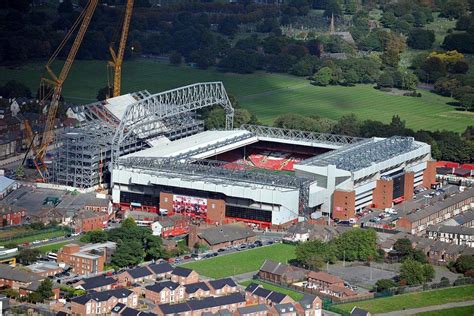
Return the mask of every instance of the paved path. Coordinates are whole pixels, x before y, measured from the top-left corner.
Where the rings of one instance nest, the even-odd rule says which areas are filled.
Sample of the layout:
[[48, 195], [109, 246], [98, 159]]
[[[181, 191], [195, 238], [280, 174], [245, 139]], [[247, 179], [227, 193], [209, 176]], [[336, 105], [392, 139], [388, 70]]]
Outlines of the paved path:
[[423, 312], [440, 310], [450, 308], [457, 307], [470, 306], [474, 305], [474, 300], [470, 300], [472, 301], [457, 302], [440, 305], [436, 305], [419, 308], [409, 309], [391, 312], [387, 313], [376, 314], [374, 315], [381, 316], [391, 316], [408, 315], [412, 315]]

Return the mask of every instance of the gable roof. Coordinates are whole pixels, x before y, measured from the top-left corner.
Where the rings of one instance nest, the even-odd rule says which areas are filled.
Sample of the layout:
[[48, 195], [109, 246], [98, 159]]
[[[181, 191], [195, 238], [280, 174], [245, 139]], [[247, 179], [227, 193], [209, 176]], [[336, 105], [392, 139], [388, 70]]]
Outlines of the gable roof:
[[198, 282], [196, 283], [188, 284], [184, 285], [186, 293], [191, 294], [196, 292], [200, 289], [204, 291], [211, 291], [205, 282]]
[[253, 293], [259, 286], [258, 284], [254, 283], [250, 283], [245, 289], [246, 293], [247, 292]]
[[281, 263], [274, 262], [270, 260], [265, 260], [265, 261], [260, 269], [260, 271], [266, 272], [274, 274], [281, 276], [287, 271], [288, 267], [288, 265]]
[[169, 315], [191, 311], [193, 311], [233, 304], [241, 303], [245, 303], [245, 297], [240, 293], [234, 293], [226, 296], [214, 297], [208, 297], [198, 300], [191, 300], [185, 303], [175, 304], [162, 304], [158, 306], [165, 315]]
[[254, 305], [243, 307], [237, 309], [239, 314], [242, 315], [257, 313], [260, 313], [268, 311], [268, 309], [266, 305], [264, 304], [257, 304], [259, 305]]
[[339, 283], [343, 283], [344, 281], [340, 278], [338, 277], [325, 272], [320, 271], [316, 272], [314, 271], [310, 271], [308, 274], [308, 278], [312, 278], [313, 279], [322, 281], [330, 284]]
[[273, 291], [272, 292], [268, 297], [268, 299], [272, 302], [277, 303], [281, 303], [287, 296], [288, 295], [279, 292]]
[[106, 291], [98, 292], [94, 292], [84, 295], [76, 297], [71, 299], [71, 302], [77, 303], [83, 305], [84, 305], [91, 300], [94, 300], [98, 302], [102, 302], [107, 301], [111, 298], [114, 297], [118, 299], [128, 297], [133, 293], [131, 290], [120, 288], [122, 289], [115, 289]]
[[194, 270], [186, 268], [180, 267], [175, 267], [172, 272], [171, 274], [183, 277], [188, 277], [193, 271]]
[[287, 303], [283, 304], [278, 304], [274, 305], [274, 307], [279, 315], [284, 314], [290, 312], [294, 312], [296, 311], [296, 307], [292, 304], [290, 303]]
[[237, 285], [232, 278], [223, 278], [225, 279], [221, 279], [213, 280], [208, 282], [211, 287], [216, 290], [224, 288], [227, 284], [230, 287], [236, 287]]
[[148, 269], [149, 269], [155, 274], [161, 274], [168, 273], [172, 271], [173, 271], [173, 267], [167, 262], [165, 261], [163, 261], [159, 263], [153, 263], [149, 265], [148, 264]]
[[41, 280], [42, 278], [33, 273], [29, 271], [25, 271], [13, 268], [5, 264], [0, 264], [0, 279], [12, 280], [27, 283]]
[[144, 287], [148, 290], [159, 293], [160, 292], [164, 289], [167, 288], [172, 291], [179, 287], [180, 285], [181, 284], [170, 281], [165, 281], [161, 282], [158, 282], [152, 285], [151, 285]]
[[369, 312], [364, 310], [357, 307], [355, 307], [351, 310], [350, 315], [353, 316], [366, 316], [370, 315]]
[[83, 279], [82, 280], [83, 283], [78, 286], [80, 286], [85, 290], [87, 291], [93, 289], [113, 284], [117, 282], [114, 278], [108, 277], [104, 275], [100, 275], [102, 276], [99, 276]]
[[141, 278], [152, 275], [153, 274], [147, 267], [143, 266], [144, 267], [139, 267], [129, 270], [125, 271], [131, 276], [135, 279], [140, 278]]
[[256, 235], [252, 230], [245, 225], [240, 223], [234, 223], [230, 224], [212, 227], [205, 229], [198, 234], [201, 238], [205, 239], [210, 245], [214, 245], [227, 242], [230, 242], [247, 238], [252, 237]]
[[264, 298], [268, 298], [272, 291], [265, 289], [264, 288], [260, 286], [251, 294], [253, 294], [260, 297]]

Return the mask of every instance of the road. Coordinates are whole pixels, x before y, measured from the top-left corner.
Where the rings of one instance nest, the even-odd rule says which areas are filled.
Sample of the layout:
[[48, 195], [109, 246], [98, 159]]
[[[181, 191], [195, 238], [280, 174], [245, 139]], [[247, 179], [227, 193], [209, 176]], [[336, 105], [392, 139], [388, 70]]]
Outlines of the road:
[[41, 242], [36, 244], [31, 244], [30, 242], [30, 246], [26, 248], [36, 248], [49, 245], [65, 242], [70, 241], [74, 241], [78, 239], [80, 237], [78, 236], [72, 236], [70, 237], [58, 237], [54, 239], [49, 240], [45, 242]]
[[458, 307], [469, 306], [473, 306], [474, 304], [474, 300], [470, 300], [472, 301], [459, 302], [451, 303], [440, 305], [436, 305], [419, 308], [409, 309], [391, 312], [387, 313], [376, 314], [374, 315], [381, 316], [390, 316], [409, 315], [413, 315], [415, 314], [424, 312], [441, 310], [449, 308]]

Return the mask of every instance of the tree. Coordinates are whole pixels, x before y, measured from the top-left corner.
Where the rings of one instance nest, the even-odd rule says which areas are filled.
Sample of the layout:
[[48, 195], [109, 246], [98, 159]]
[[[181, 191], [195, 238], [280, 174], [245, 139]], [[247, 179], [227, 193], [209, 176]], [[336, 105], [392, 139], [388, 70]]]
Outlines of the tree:
[[431, 56], [433, 57], [428, 57], [422, 65], [421, 68], [425, 73], [426, 78], [419, 78], [421, 79], [425, 79], [426, 82], [434, 82], [438, 79], [445, 76], [447, 72], [446, 66], [444, 62], [439, 58], [435, 56]]
[[421, 50], [431, 49], [432, 46], [435, 40], [435, 36], [434, 31], [430, 30], [426, 30], [417, 28], [413, 28], [410, 32], [408, 36], [407, 45], [415, 49], [423, 49]]
[[219, 67], [225, 71], [229, 71], [239, 73], [253, 73], [256, 69], [257, 65], [257, 61], [255, 53], [247, 52], [240, 50], [234, 49], [224, 58], [223, 58], [219, 64]]
[[205, 122], [206, 129], [215, 129], [224, 128], [225, 126], [225, 112], [222, 108], [218, 107], [214, 107], [210, 112], [208, 112]]
[[81, 242], [90, 243], [100, 243], [105, 242], [108, 240], [108, 236], [106, 231], [100, 230], [94, 230], [88, 232], [83, 236], [80, 239]]
[[398, 252], [398, 253], [401, 257], [405, 257], [409, 255], [413, 249], [411, 241], [407, 238], [400, 238], [399, 240], [398, 238], [393, 247], [394, 250]]
[[110, 91], [111, 92], [108, 86], [107, 86], [98, 90], [96, 98], [98, 101], [102, 101], [107, 99], [110, 95]]
[[360, 123], [357, 118], [355, 114], [351, 113], [352, 114], [345, 115], [340, 118], [335, 125], [333, 129], [333, 133], [342, 135], [353, 136], [360, 136]]
[[457, 19], [466, 14], [468, 10], [468, 5], [467, 1], [463, 0], [448, 0], [442, 7], [441, 11], [441, 15], [444, 17], [452, 19]]
[[169, 59], [171, 64], [174, 65], [180, 65], [182, 62], [182, 57], [180, 53], [176, 51], [173, 51], [170, 55]]
[[343, 233], [335, 240], [337, 257], [341, 260], [344, 259], [350, 261], [358, 260], [361, 261], [367, 261], [372, 259], [377, 256], [376, 245], [376, 232], [371, 229], [353, 229]]
[[138, 241], [127, 241], [120, 244], [115, 252], [112, 256], [111, 263], [115, 266], [120, 267], [118, 268], [133, 266], [138, 264], [143, 261], [145, 255], [142, 244]]
[[238, 24], [236, 19], [232, 16], [228, 16], [221, 21], [218, 26], [218, 31], [223, 34], [229, 36], [233, 36], [238, 30]]
[[397, 286], [397, 284], [391, 279], [378, 279], [375, 285], [375, 290], [378, 292], [382, 292], [388, 290]]
[[0, 96], [1, 96], [5, 98], [11, 98], [24, 97], [31, 98], [32, 96], [31, 90], [25, 85], [23, 83], [13, 80], [8, 81], [4, 84], [6, 85], [0, 86]]
[[466, 111], [470, 111], [474, 109], [474, 94], [468, 93], [465, 94], [461, 96], [463, 97], [460, 98], [460, 102], [462, 106]]
[[408, 285], [416, 285], [424, 283], [430, 281], [434, 278], [435, 274], [434, 268], [430, 265], [421, 263], [411, 259], [406, 259], [402, 264], [400, 268], [400, 279], [405, 280]]
[[453, 97], [453, 96], [455, 92], [461, 85], [461, 84], [458, 80], [454, 79], [450, 79], [446, 77], [443, 77], [438, 79], [435, 83], [434, 87], [434, 91], [439, 94], [445, 96]]
[[53, 282], [48, 277], [41, 282], [36, 291], [31, 293], [28, 295], [28, 299], [30, 302], [37, 303], [44, 302], [44, 300], [51, 298], [54, 294], [52, 291], [53, 286]]
[[316, 85], [322, 86], [326, 86], [331, 82], [333, 73], [331, 68], [327, 67], [322, 67], [322, 68], [318, 70], [318, 72], [314, 75], [313, 79], [313, 83]]
[[391, 88], [395, 85], [393, 77], [393, 73], [389, 72], [383, 72], [380, 76], [377, 82], [377, 86], [380, 88]]
[[318, 240], [315, 240], [302, 243], [297, 246], [295, 252], [297, 261], [301, 263], [305, 266], [311, 269], [318, 269], [328, 262], [333, 263], [336, 261], [335, 251], [332, 243], [329, 243]]
[[440, 59], [443, 63], [448, 64], [455, 64], [455, 63], [464, 59], [464, 55], [455, 50], [449, 50], [451, 51], [443, 52], [431, 52], [428, 57], [428, 58], [432, 58], [432, 57]]
[[21, 250], [17, 257], [18, 261], [23, 264], [28, 265], [36, 261], [39, 257], [41, 253], [40, 252], [38, 249], [30, 248], [26, 248]]
[[157, 236], [150, 236], [147, 238], [146, 245], [146, 259], [149, 260], [156, 260], [162, 258], [167, 258], [168, 255], [166, 250], [163, 246], [163, 243], [161, 238]]
[[126, 229], [134, 229], [138, 227], [134, 219], [130, 217], [124, 220], [121, 225], [121, 228]]

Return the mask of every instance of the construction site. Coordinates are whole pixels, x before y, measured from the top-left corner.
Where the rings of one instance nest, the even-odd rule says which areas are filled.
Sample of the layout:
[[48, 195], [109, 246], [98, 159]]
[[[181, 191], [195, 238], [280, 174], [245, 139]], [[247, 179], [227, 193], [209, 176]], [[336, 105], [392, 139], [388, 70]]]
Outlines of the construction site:
[[[121, 93], [121, 70], [134, 1], [127, 1], [118, 46], [111, 42], [110, 51], [108, 97], [102, 101], [70, 107], [66, 115], [80, 122], [76, 126], [55, 132], [53, 127], [60, 101], [62, 86], [67, 77], [97, 4], [97, 0], [91, 0], [46, 66], [48, 76], [42, 79], [43, 99], [47, 118], [40, 145], [30, 129], [26, 128], [34, 165], [40, 177], [38, 181], [73, 190], [92, 191], [96, 190], [110, 194], [114, 207], [125, 210], [130, 209], [171, 215], [176, 214], [191, 216], [210, 223], [241, 221], [261, 227], [286, 226], [303, 217], [348, 219], [367, 206], [386, 208], [397, 202], [411, 199], [415, 186], [429, 186], [435, 182], [435, 165], [431, 158], [431, 147], [410, 137], [372, 138], [368, 139], [253, 125], [234, 126], [234, 110], [222, 82], [203, 82], [160, 92], [139, 91], [128, 93]], [[225, 117], [225, 127], [220, 130], [206, 130], [201, 113], [204, 108], [222, 107]], [[75, 31], [75, 38], [60, 73], [56, 75], [50, 67]]]

